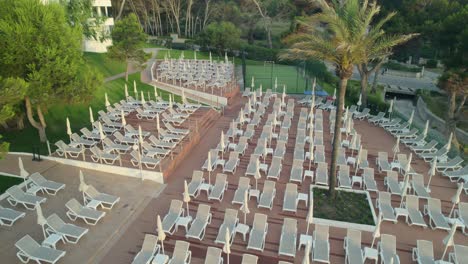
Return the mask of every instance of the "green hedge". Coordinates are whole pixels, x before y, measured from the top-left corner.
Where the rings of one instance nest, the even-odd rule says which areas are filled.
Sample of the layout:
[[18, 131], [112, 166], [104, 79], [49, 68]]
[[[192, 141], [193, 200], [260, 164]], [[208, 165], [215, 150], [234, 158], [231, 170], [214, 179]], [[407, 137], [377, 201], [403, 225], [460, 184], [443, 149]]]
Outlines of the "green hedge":
[[263, 61], [277, 61], [277, 59], [279, 51], [278, 49], [271, 49], [259, 46], [246, 44], [241, 47], [241, 50], [244, 50], [246, 53], [246, 57], [247, 59]]

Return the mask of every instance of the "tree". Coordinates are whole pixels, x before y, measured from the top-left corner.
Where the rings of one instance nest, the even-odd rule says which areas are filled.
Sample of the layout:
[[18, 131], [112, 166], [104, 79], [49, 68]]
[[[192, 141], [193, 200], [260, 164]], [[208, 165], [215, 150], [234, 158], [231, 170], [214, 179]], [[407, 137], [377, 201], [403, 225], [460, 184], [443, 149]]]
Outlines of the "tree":
[[391, 55], [392, 48], [405, 42], [419, 34], [393, 35], [387, 35], [383, 29], [383, 26], [395, 16], [396, 12], [391, 12], [374, 24], [370, 25], [366, 30], [369, 31], [363, 36], [365, 40], [363, 44], [365, 48], [364, 57], [364, 62], [357, 64], [357, 68], [360, 74], [361, 80], [361, 86], [362, 104], [365, 108], [367, 105], [367, 89], [369, 82], [369, 78], [372, 74], [377, 72], [386, 59]]
[[[60, 4], [52, 3], [45, 5], [36, 0], [4, 0], [3, 7], [0, 11], [0, 47], [0, 76], [23, 79], [28, 85], [23, 98], [26, 108], [27, 117], [32, 126], [38, 130], [41, 143], [46, 141], [46, 129], [47, 125], [44, 115], [50, 105], [59, 102], [77, 102], [86, 100], [94, 89], [101, 84], [98, 77], [92, 71], [88, 71], [84, 62], [81, 49], [82, 33], [80, 27], [70, 27], [64, 9]], [[85, 71], [87, 76], [93, 75], [97, 81], [83, 83], [83, 78]]]
[[283, 59], [297, 59], [312, 58], [329, 61], [334, 64], [336, 73], [339, 78], [339, 94], [337, 98], [335, 126], [333, 141], [332, 158], [330, 168], [330, 173], [329, 194], [331, 198], [335, 197], [336, 174], [337, 174], [336, 166], [341, 134], [342, 120], [347, 84], [353, 72], [353, 65], [361, 64], [369, 60], [367, 47], [368, 37], [367, 30], [372, 28], [371, 24], [381, 9], [375, 3], [369, 4], [366, 0], [362, 3], [358, 0], [352, 0], [342, 1], [332, 0], [330, 5], [324, 0], [315, 1], [322, 12], [320, 12], [308, 17], [304, 17], [299, 20], [299, 27], [297, 31], [289, 36], [286, 40], [289, 47], [280, 57]]
[[75, 0], [71, 1], [67, 0], [60, 0], [63, 6], [65, 7], [68, 19], [67, 20], [71, 27], [80, 27], [83, 34], [86, 38], [92, 38], [96, 40], [103, 40], [107, 37], [102, 30], [99, 30], [101, 26], [107, 18], [104, 16], [98, 16], [97, 13], [93, 7], [93, 0]]
[[[27, 83], [21, 79], [17, 78], [12, 78], [2, 79], [0, 76], [0, 123], [3, 123], [15, 116], [15, 107], [23, 100], [25, 92], [27, 87]], [[7, 153], [9, 148], [9, 143], [1, 141], [2, 137], [0, 134], [0, 160], [4, 157], [5, 153]]]
[[205, 29], [200, 35], [198, 40], [201, 45], [207, 47], [211, 47], [216, 49], [219, 55], [222, 55], [226, 49], [234, 49], [238, 47], [239, 43], [240, 31], [235, 25], [230, 22], [214, 22], [209, 24]]
[[108, 53], [109, 57], [122, 61], [125, 61], [127, 65], [125, 75], [126, 82], [128, 78], [130, 62], [137, 62], [142, 63], [146, 60], [147, 56], [142, 49], [147, 37], [143, 31], [141, 27], [135, 14], [132, 13], [126, 17], [116, 22], [112, 33], [113, 45], [108, 49]]
[[456, 128], [457, 124], [463, 116], [464, 107], [468, 96], [468, 72], [464, 69], [460, 69], [456, 70], [448, 70], [444, 72], [441, 76], [439, 80], [439, 86], [447, 92], [448, 98], [448, 109], [446, 121], [447, 122], [446, 133], [448, 135], [453, 132], [453, 138], [452, 143], [459, 149], [460, 145], [457, 139], [456, 134]]

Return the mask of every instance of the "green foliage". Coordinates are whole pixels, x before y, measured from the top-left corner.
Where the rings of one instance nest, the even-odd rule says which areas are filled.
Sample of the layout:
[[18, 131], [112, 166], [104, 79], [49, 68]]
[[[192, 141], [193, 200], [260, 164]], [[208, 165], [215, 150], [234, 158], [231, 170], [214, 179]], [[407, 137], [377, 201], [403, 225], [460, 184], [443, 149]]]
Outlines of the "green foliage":
[[381, 67], [386, 68], [393, 70], [411, 72], [420, 72], [422, 69], [419, 67], [413, 67], [407, 66], [397, 62], [391, 61], [389, 61], [386, 63]]
[[232, 50], [238, 48], [239, 44], [240, 35], [240, 31], [232, 22], [214, 22], [208, 25], [202, 33], [198, 36], [198, 42], [202, 47], [211, 48], [215, 49], [219, 54], [223, 54], [225, 50]]
[[428, 68], [436, 68], [437, 66], [437, 61], [433, 59], [429, 59], [426, 64], [425, 66]]
[[[86, 82], [83, 86], [83, 67], [84, 63], [81, 50], [82, 32], [78, 27], [72, 28], [68, 25], [63, 7], [53, 3], [45, 5], [36, 0], [4, 0], [3, 7], [0, 11], [0, 47], [0, 75], [7, 77], [23, 78], [30, 86], [25, 95], [29, 96], [34, 105], [40, 105], [45, 109], [53, 103], [59, 101], [79, 101], [87, 98], [90, 93], [99, 83], [92, 83]], [[94, 76], [90, 78], [97, 80], [99, 76]], [[87, 73], [94, 75], [93, 71]]]
[[253, 60], [264, 61], [277, 61], [277, 57], [279, 52], [279, 50], [275, 49], [271, 49], [255, 45], [245, 44], [246, 45], [242, 45], [241, 49], [246, 52], [246, 58]]
[[7, 121], [14, 116], [17, 109], [18, 105], [22, 100], [26, 91], [28, 84], [23, 80], [19, 78], [10, 78], [2, 79], [0, 75], [0, 124]]
[[2, 194], [9, 188], [14, 185], [15, 185], [19, 184], [24, 181], [22, 178], [16, 177], [11, 177], [3, 175], [0, 175], [0, 194]]
[[375, 225], [371, 207], [369, 207], [369, 203], [365, 194], [342, 191], [337, 191], [335, 200], [331, 200], [327, 195], [327, 190], [319, 188], [313, 188], [314, 210], [314, 217], [325, 219], [369, 225]]
[[112, 32], [113, 45], [108, 49], [108, 53], [109, 57], [115, 59], [128, 62], [131, 61], [135, 61], [141, 63], [145, 62], [147, 57], [142, 49], [146, 42], [147, 36], [143, 31], [141, 27], [135, 14], [131, 13], [126, 17], [116, 22]]
[[102, 13], [102, 16], [99, 16], [93, 7], [93, 0], [60, 0], [60, 3], [65, 7], [67, 14], [68, 22], [71, 27], [80, 27], [83, 33], [86, 38], [91, 38], [102, 41], [109, 36], [106, 36], [102, 30], [99, 30], [101, 26], [107, 18]]

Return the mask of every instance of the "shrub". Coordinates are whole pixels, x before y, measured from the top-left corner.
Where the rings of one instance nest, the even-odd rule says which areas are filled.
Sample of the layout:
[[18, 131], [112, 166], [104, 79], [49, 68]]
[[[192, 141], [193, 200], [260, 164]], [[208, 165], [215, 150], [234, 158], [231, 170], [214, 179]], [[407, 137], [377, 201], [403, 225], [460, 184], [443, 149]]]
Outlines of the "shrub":
[[246, 58], [248, 59], [262, 61], [277, 61], [277, 55], [279, 51], [279, 50], [275, 49], [271, 49], [259, 46], [246, 44], [242, 46], [242, 51], [243, 49], [246, 53]]
[[426, 67], [429, 68], [437, 68], [437, 60], [433, 59], [429, 59], [426, 64]]

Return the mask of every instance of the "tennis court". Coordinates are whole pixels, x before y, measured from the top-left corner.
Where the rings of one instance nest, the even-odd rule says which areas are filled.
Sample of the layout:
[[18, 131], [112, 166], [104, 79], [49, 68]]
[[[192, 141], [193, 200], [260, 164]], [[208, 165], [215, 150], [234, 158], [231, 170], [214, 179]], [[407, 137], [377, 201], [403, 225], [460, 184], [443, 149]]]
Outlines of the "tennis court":
[[246, 86], [251, 87], [252, 76], [254, 76], [255, 82], [255, 88], [258, 88], [261, 84], [264, 90], [271, 88], [274, 90], [275, 78], [277, 78], [278, 87], [277, 87], [278, 91], [282, 91], [284, 85], [286, 85], [286, 93], [298, 93], [303, 94], [305, 90], [311, 90], [311, 81], [304, 78], [302, 73], [297, 70], [297, 67], [288, 65], [283, 65], [265, 62], [264, 65], [246, 65]]

